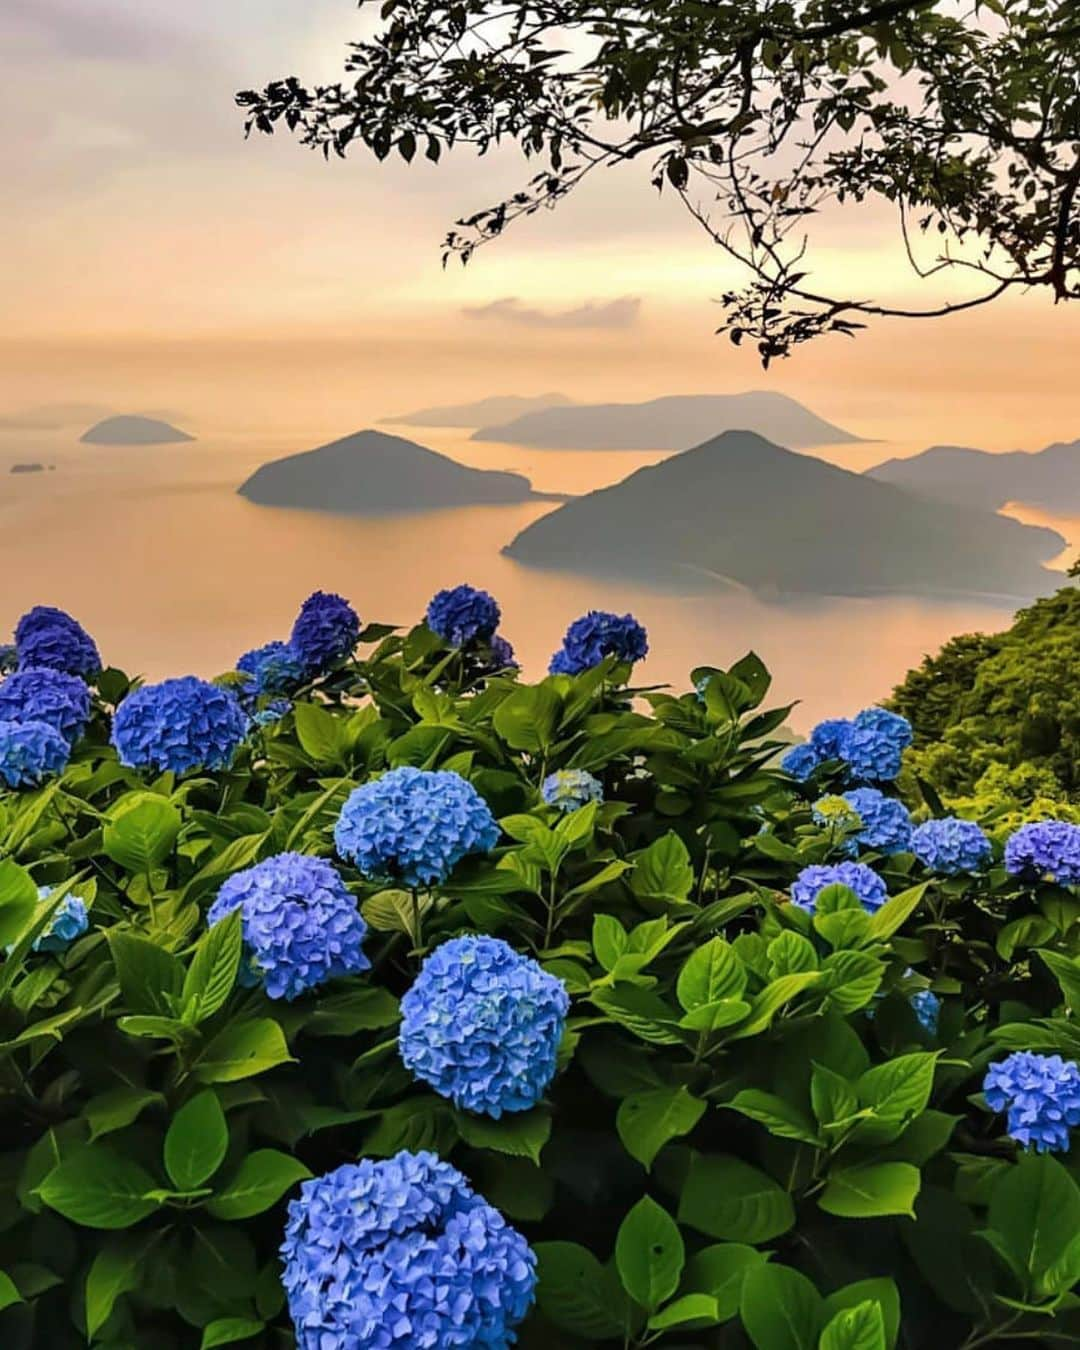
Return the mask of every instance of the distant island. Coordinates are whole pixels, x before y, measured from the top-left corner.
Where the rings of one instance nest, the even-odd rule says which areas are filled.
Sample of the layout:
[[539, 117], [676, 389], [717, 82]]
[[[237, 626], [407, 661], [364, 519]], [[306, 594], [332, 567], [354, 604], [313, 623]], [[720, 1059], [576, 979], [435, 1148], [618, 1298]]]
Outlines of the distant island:
[[867, 471], [867, 476], [942, 500], [996, 511], [1011, 501], [1072, 512], [1080, 508], [1080, 440], [1069, 443], [1055, 443], [1038, 452], [993, 453], [973, 448], [940, 445], [907, 459], [891, 459]]
[[630, 576], [658, 584], [735, 584], [766, 595], [978, 594], [1027, 599], [1048, 589], [1052, 578], [1040, 565], [1060, 552], [1065, 542], [1055, 531], [1028, 527], [995, 514], [932, 500], [775, 445], [757, 434], [730, 431], [656, 466], [637, 471], [618, 484], [575, 499], [529, 525], [504, 551], [511, 557], [533, 565], [608, 575]]
[[[9, 473], [14, 474], [23, 474], [43, 472], [46, 466], [40, 462], [23, 462], [10, 465]], [[51, 469], [56, 466], [50, 466]]]
[[402, 415], [381, 419], [383, 425], [406, 425], [430, 427], [476, 428], [498, 423], [508, 422], [531, 413], [551, 408], [571, 406], [573, 401], [565, 395], [553, 392], [536, 396], [493, 396], [471, 403], [430, 407]]
[[470, 468], [407, 439], [373, 430], [365, 430], [309, 451], [298, 453], [264, 464], [241, 485], [237, 492], [257, 504], [369, 515], [494, 503], [513, 503], [548, 496], [534, 492], [528, 478], [515, 473]]
[[640, 403], [577, 405], [529, 413], [506, 423], [484, 426], [473, 434], [472, 440], [498, 442], [539, 449], [625, 450], [683, 450], [728, 430], [748, 430], [790, 447], [803, 448], [826, 444], [855, 443], [862, 439], [822, 419], [792, 398], [770, 391], [753, 391], [734, 395], [671, 396]]
[[179, 443], [193, 441], [195, 438], [167, 422], [152, 418], [135, 415], [120, 415], [104, 419], [87, 430], [80, 438], [81, 443], [102, 445], [127, 446]]

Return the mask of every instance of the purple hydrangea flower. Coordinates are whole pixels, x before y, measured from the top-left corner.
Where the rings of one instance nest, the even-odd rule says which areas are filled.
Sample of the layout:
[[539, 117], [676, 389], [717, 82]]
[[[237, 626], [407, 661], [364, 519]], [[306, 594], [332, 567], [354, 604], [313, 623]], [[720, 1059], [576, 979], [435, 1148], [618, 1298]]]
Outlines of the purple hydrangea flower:
[[553, 655], [549, 667], [550, 674], [578, 675], [597, 665], [607, 657], [612, 656], [621, 664], [632, 664], [644, 658], [648, 651], [647, 632], [630, 613], [622, 616], [600, 611], [590, 611], [572, 623], [565, 634], [561, 648]]
[[[62, 953], [79, 937], [87, 931], [89, 924], [89, 917], [86, 903], [79, 897], [69, 893], [64, 898], [55, 912], [49, 926], [34, 942], [32, 950], [56, 954]], [[46, 901], [52, 893], [53, 887], [41, 887], [38, 893], [39, 900]]]
[[443, 589], [436, 593], [429, 604], [426, 614], [426, 622], [431, 631], [453, 647], [463, 647], [480, 640], [492, 639], [501, 617], [499, 605], [489, 593], [465, 584], [449, 589]]
[[498, 841], [500, 831], [482, 797], [467, 780], [452, 771], [425, 771], [405, 765], [355, 789], [344, 804], [333, 835], [339, 853], [367, 877], [399, 881], [410, 888], [428, 887], [445, 881], [458, 862], [468, 854], [489, 852]]
[[983, 1085], [983, 1092], [988, 1105], [994, 1112], [1007, 1112], [1007, 1132], [1016, 1141], [1039, 1152], [1066, 1152], [1070, 1143], [1070, 1129], [1080, 1123], [1080, 1068], [1076, 1063], [1063, 1060], [1061, 1056], [1018, 1051], [988, 1068]]
[[48, 668], [74, 675], [88, 676], [100, 671], [102, 662], [95, 643], [79, 623], [63, 610], [49, 606], [36, 606], [21, 617], [14, 632], [19, 667]]
[[499, 1119], [503, 1113], [525, 1111], [537, 1104], [553, 1077], [570, 1001], [561, 981], [499, 939], [486, 936], [465, 936], [443, 943], [426, 959], [416, 980], [402, 1000], [399, 1048], [405, 1066], [460, 1108]]
[[244, 687], [244, 694], [251, 696], [290, 692], [303, 682], [305, 671], [304, 663], [290, 644], [280, 641], [274, 641], [246, 652], [237, 660], [236, 669], [250, 676]]
[[37, 787], [48, 776], [60, 774], [66, 766], [70, 755], [70, 747], [62, 735], [48, 723], [33, 721], [18, 722], [0, 721], [0, 779], [11, 788]]
[[90, 716], [91, 706], [90, 690], [83, 679], [50, 668], [23, 668], [7, 677], [0, 685], [0, 721], [35, 721], [47, 723], [60, 733], [71, 747], [82, 735]]
[[992, 849], [991, 842], [982, 829], [974, 822], [955, 817], [928, 820], [917, 827], [912, 836], [911, 849], [926, 868], [942, 875], [953, 876], [977, 870], [989, 861]]
[[290, 645], [303, 666], [305, 674], [319, 674], [351, 655], [358, 641], [360, 632], [360, 620], [352, 606], [338, 594], [316, 591], [304, 601], [291, 633]]
[[331, 1173], [303, 1183], [299, 1198], [290, 1203], [283, 1247], [283, 1282], [299, 1350], [505, 1350], [516, 1343], [515, 1329], [533, 1305], [536, 1283], [536, 1257], [523, 1237], [471, 1187], [463, 1175], [432, 1153], [402, 1151], [390, 1159], [344, 1164]]
[[811, 865], [804, 868], [792, 884], [790, 893], [792, 903], [811, 913], [815, 910], [817, 899], [821, 891], [830, 885], [842, 885], [853, 891], [868, 912], [875, 912], [887, 900], [887, 888], [882, 878], [868, 866], [859, 862], [845, 861], [830, 865]]
[[1010, 836], [1005, 848], [1005, 867], [1010, 874], [1029, 880], [1048, 879], [1062, 885], [1080, 885], [1080, 826], [1062, 821], [1049, 819], [1024, 824]]
[[592, 774], [585, 770], [572, 768], [554, 772], [544, 779], [541, 789], [541, 796], [546, 804], [557, 807], [561, 812], [570, 813], [592, 802], [602, 803], [603, 799], [603, 786]]
[[237, 908], [241, 909], [244, 944], [249, 970], [258, 973], [269, 998], [291, 1000], [327, 981], [370, 969], [370, 962], [361, 949], [368, 929], [353, 898], [335, 868], [327, 860], [294, 853], [281, 853], [231, 876], [222, 886], [206, 917], [211, 927]]
[[124, 765], [138, 769], [182, 773], [203, 769], [219, 770], [227, 768], [248, 730], [248, 721], [234, 693], [190, 675], [142, 687], [124, 697], [114, 716], [112, 740]]

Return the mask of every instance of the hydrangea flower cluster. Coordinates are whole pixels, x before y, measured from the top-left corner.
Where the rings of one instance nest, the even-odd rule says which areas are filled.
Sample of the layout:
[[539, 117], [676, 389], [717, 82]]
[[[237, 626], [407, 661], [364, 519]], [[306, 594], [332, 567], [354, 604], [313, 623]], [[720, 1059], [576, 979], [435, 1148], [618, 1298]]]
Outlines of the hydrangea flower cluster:
[[48, 723], [37, 721], [18, 722], [3, 720], [0, 724], [0, 779], [11, 788], [33, 787], [39, 785], [46, 777], [61, 773], [66, 766], [70, 755], [70, 747], [62, 735]]
[[280, 720], [292, 710], [293, 704], [287, 699], [274, 699], [263, 708], [256, 711], [252, 716], [252, 721], [256, 726], [263, 727], [271, 726]]
[[940, 1014], [940, 1000], [930, 989], [921, 989], [912, 994], [909, 1001], [911, 1006], [920, 1025], [929, 1036], [936, 1036]]
[[455, 587], [438, 591], [431, 600], [426, 612], [426, 622], [431, 631], [453, 647], [463, 647], [480, 640], [491, 640], [502, 617], [499, 605], [489, 593], [466, 584]]
[[24, 668], [7, 677], [0, 686], [0, 721], [36, 721], [48, 724], [61, 734], [70, 747], [83, 735], [90, 716], [91, 706], [90, 690], [83, 679], [50, 668]]
[[1062, 885], [1080, 885], [1080, 826], [1062, 821], [1048, 819], [1025, 824], [1013, 833], [1007, 842], [1005, 852], [1005, 867], [1010, 874], [1029, 880], [1048, 879]]
[[540, 1100], [555, 1074], [557, 1057], [570, 1001], [562, 982], [500, 939], [487, 936], [465, 936], [443, 943], [426, 959], [416, 980], [401, 1001], [400, 1055], [407, 1068], [460, 1108], [499, 1119], [503, 1113], [529, 1110]]
[[283, 1247], [283, 1281], [299, 1350], [417, 1350], [502, 1350], [516, 1343], [515, 1327], [524, 1319], [535, 1298], [537, 1259], [523, 1237], [470, 1186], [462, 1174], [432, 1153], [403, 1151], [388, 1159], [346, 1164], [321, 1177], [304, 1182], [298, 1198], [290, 1203]]
[[1069, 1149], [1069, 1130], [1080, 1123], [1080, 1066], [1059, 1056], [1019, 1051], [990, 1066], [984, 1079], [983, 1092], [988, 1105], [994, 1112], [1007, 1112], [1007, 1132], [1016, 1141], [1039, 1152], [1064, 1152]]
[[[62, 901], [53, 916], [49, 926], [34, 942], [32, 950], [55, 954], [62, 952], [87, 931], [89, 924], [89, 917], [86, 903], [79, 897], [69, 893]], [[47, 901], [54, 888], [41, 887], [38, 893], [39, 901]]]
[[992, 850], [991, 842], [979, 825], [974, 822], [956, 817], [946, 817], [927, 821], [917, 827], [912, 836], [911, 849], [927, 869], [945, 876], [955, 876], [976, 870], [989, 861]]
[[234, 692], [187, 675], [137, 689], [122, 700], [114, 717], [112, 740], [124, 765], [139, 769], [183, 773], [200, 769], [220, 770], [227, 768], [247, 732], [247, 719]]
[[490, 640], [490, 660], [488, 668], [492, 673], [503, 670], [514, 669], [519, 669], [519, 664], [516, 659], [513, 646], [506, 638], [498, 634], [494, 634]]
[[236, 669], [250, 677], [243, 687], [243, 692], [252, 698], [260, 695], [286, 693], [297, 687], [304, 679], [304, 664], [291, 644], [280, 641], [273, 641], [244, 653], [236, 662]]
[[269, 998], [291, 1000], [329, 980], [369, 970], [370, 962], [361, 949], [368, 928], [337, 870], [326, 860], [286, 851], [233, 875], [223, 884], [206, 918], [211, 927], [239, 907], [241, 911], [245, 952], [251, 970], [259, 975]]
[[354, 789], [344, 804], [333, 834], [338, 852], [369, 878], [396, 880], [410, 888], [430, 887], [446, 880], [457, 863], [468, 854], [489, 852], [499, 840], [499, 829], [482, 797], [466, 779], [453, 771], [425, 771], [406, 765]]
[[868, 783], [893, 781], [900, 772], [903, 750], [912, 743], [913, 731], [907, 719], [878, 707], [862, 710], [854, 719], [828, 719], [816, 725], [807, 743], [791, 748], [782, 761], [783, 770], [799, 780], [806, 781], [817, 767], [829, 761], [839, 760], [845, 763], [849, 780]]
[[781, 764], [782, 770], [800, 782], [806, 782], [823, 761], [812, 745], [808, 742], [795, 745], [782, 757]]
[[337, 662], [351, 655], [358, 641], [360, 632], [360, 619], [352, 607], [341, 595], [316, 591], [304, 601], [293, 627], [289, 644], [307, 674], [322, 673]]
[[643, 626], [629, 613], [622, 616], [600, 611], [590, 611], [570, 624], [561, 647], [553, 656], [549, 665], [549, 673], [577, 675], [597, 665], [606, 657], [613, 656], [621, 663], [632, 664], [644, 658], [648, 651], [647, 633]]
[[911, 845], [913, 828], [910, 816], [905, 806], [897, 799], [888, 797], [876, 788], [857, 788], [844, 793], [843, 799], [859, 817], [862, 826], [849, 840], [856, 851], [860, 848], [871, 849], [890, 855], [908, 850]]
[[88, 676], [100, 671], [102, 663], [96, 644], [81, 625], [65, 611], [49, 606], [36, 606], [21, 617], [14, 633], [19, 667], [48, 668], [79, 676]]
[[572, 768], [554, 772], [544, 779], [540, 792], [545, 803], [558, 809], [564, 813], [570, 813], [592, 802], [602, 803], [603, 799], [603, 786], [592, 774], [585, 770]]
[[842, 885], [853, 891], [868, 912], [875, 912], [887, 900], [887, 888], [882, 878], [868, 866], [859, 862], [845, 861], [830, 865], [811, 865], [803, 868], [791, 886], [790, 896], [793, 903], [811, 913], [815, 911], [817, 899], [822, 890], [831, 885]]

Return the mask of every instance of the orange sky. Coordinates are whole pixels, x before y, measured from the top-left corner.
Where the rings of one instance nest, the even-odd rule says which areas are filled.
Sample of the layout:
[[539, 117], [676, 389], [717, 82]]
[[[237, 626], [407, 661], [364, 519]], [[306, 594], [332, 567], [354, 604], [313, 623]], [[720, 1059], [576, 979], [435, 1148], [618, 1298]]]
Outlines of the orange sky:
[[[859, 434], [919, 448], [936, 440], [1012, 449], [1080, 435], [1075, 371], [1080, 357], [1080, 311], [1054, 310], [1041, 298], [1011, 302], [947, 321], [879, 324], [857, 340], [822, 339], [764, 375], [753, 356], [712, 335], [722, 315], [711, 301], [734, 277], [675, 203], [659, 199], [638, 173], [609, 175], [559, 211], [525, 223], [462, 269], [440, 270], [438, 241], [455, 216], [498, 199], [524, 176], [512, 157], [483, 162], [454, 154], [440, 166], [376, 165], [362, 157], [328, 165], [283, 137], [243, 143], [234, 90], [293, 72], [313, 81], [332, 77], [360, 21], [351, 0], [72, 0], [7, 0], [0, 22], [8, 72], [3, 140], [7, 183], [0, 268], [5, 320], [0, 338], [0, 416], [46, 402], [89, 402], [116, 410], [175, 409], [193, 429], [294, 431], [301, 442], [348, 431], [406, 407], [491, 394], [556, 389], [585, 400], [776, 387]], [[818, 280], [893, 299], [918, 295], [887, 213], [866, 212], [828, 222], [815, 257]], [[570, 327], [557, 316], [626, 299], [641, 301], [622, 327]], [[513, 297], [519, 302], [485, 318], [465, 313]]]

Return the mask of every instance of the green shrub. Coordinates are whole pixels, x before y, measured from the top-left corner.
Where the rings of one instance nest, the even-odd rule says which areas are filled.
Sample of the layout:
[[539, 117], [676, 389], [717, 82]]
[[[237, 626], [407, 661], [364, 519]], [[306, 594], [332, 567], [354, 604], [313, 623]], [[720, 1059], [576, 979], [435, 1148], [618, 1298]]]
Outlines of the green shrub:
[[[254, 729], [228, 770], [146, 777], [119, 764], [107, 728], [129, 682], [113, 669], [98, 677], [94, 720], [62, 778], [0, 801], [0, 1013], [0, 1344], [7, 1350], [291, 1345], [278, 1257], [287, 1203], [303, 1180], [356, 1160], [428, 1149], [451, 1161], [528, 1240], [539, 1257], [538, 1306], [519, 1332], [524, 1347], [604, 1345], [828, 1350], [1064, 1344], [1079, 1340], [1080, 1196], [1073, 1163], [1019, 1150], [979, 1095], [987, 1064], [1016, 1048], [1080, 1055], [1078, 898], [1061, 886], [1020, 884], [998, 862], [977, 876], [927, 876], [911, 854], [862, 856], [886, 879], [892, 898], [871, 914], [844, 885], [825, 888], [811, 914], [785, 898], [802, 867], [844, 857], [852, 824], [814, 818], [804, 791], [774, 765], [785, 709], [761, 712], [770, 681], [758, 658], [691, 674], [703, 694], [629, 690], [613, 662], [529, 686], [506, 674], [486, 677], [421, 626], [405, 636], [370, 627], [361, 637], [362, 656], [308, 685], [282, 720]], [[334, 859], [333, 829], [350, 790], [393, 766], [450, 769], [471, 781], [501, 823], [500, 842], [427, 893], [376, 883], [335, 859], [367, 922], [370, 969], [286, 1003], [237, 978], [244, 962], [239, 915], [207, 928], [205, 915], [226, 878], [285, 850]], [[410, 1074], [397, 1054], [398, 1006], [428, 953], [453, 934], [495, 933], [559, 978], [573, 999], [555, 1079], [540, 1105], [494, 1119], [460, 1110]], [[564, 813], [542, 800], [544, 778], [562, 768], [585, 769], [603, 784], [603, 798]], [[90, 906], [90, 929], [62, 951], [33, 950], [69, 894]], [[942, 1003], [936, 1030], [927, 1030], [911, 997], [931, 990]]]

